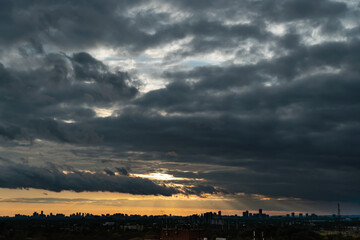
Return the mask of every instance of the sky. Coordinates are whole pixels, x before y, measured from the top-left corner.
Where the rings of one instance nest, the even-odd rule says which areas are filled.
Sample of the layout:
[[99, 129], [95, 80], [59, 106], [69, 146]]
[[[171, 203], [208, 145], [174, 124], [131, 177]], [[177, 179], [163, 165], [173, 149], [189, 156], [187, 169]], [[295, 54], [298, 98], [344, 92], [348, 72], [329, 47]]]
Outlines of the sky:
[[174, 1], [158, 0], [71, 0], [57, 1], [35, 0], [2, 0], [0, 7], [0, 215], [29, 214], [35, 211], [71, 213], [80, 211], [89, 213], [168, 214], [187, 215], [209, 211], [221, 210], [226, 214], [240, 214], [244, 210], [256, 211], [260, 208], [273, 215], [294, 212], [336, 214], [338, 201], [344, 214], [360, 214], [360, 45], [360, 3], [356, 0], [241, 0], [178, 0]]

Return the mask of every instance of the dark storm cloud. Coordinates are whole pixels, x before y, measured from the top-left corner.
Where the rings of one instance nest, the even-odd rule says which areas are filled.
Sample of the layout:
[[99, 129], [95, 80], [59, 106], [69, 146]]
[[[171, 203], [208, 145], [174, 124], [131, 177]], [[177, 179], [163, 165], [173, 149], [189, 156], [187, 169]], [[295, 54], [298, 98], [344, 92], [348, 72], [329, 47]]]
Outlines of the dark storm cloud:
[[[183, 72], [173, 72], [166, 75], [173, 80], [166, 88], [153, 91], [136, 100], [134, 106], [125, 111], [117, 119], [103, 119], [98, 123], [94, 123], [109, 142], [126, 143], [125, 149], [166, 152], [174, 151], [180, 154], [176, 161], [193, 162], [209, 162], [225, 166], [237, 166], [244, 167], [250, 171], [226, 176], [227, 172], [217, 175], [207, 174], [204, 178], [219, 186], [231, 186], [234, 181], [242, 183], [226, 189], [233, 192], [263, 193], [274, 196], [290, 196], [308, 199], [357, 201], [359, 194], [356, 184], [360, 164], [357, 159], [360, 153], [356, 147], [359, 143], [358, 138], [360, 127], [358, 123], [359, 116], [359, 101], [358, 92], [360, 88], [358, 67], [359, 41], [352, 41], [344, 43], [333, 42], [307, 47], [299, 45], [296, 50], [285, 56], [269, 61], [262, 61], [253, 66], [203, 67]], [[272, 79], [276, 79], [272, 86], [263, 85]], [[166, 111], [169, 115], [161, 115], [156, 111]], [[190, 78], [198, 81], [185, 81]], [[271, 186], [262, 184], [267, 181]], [[317, 182], [309, 186], [310, 181]], [[303, 179], [306, 173], [308, 180]]]
[[183, 0], [181, 1], [176, 1], [175, 5], [190, 11], [216, 11], [223, 12], [227, 14], [231, 13], [235, 13], [248, 11], [249, 12], [253, 11], [257, 13], [257, 16], [262, 18], [259, 20], [270, 18], [274, 18], [283, 21], [289, 21], [299, 19], [310, 19], [328, 17], [332, 17], [346, 13], [347, 7], [345, 3], [326, 0], [320, 0], [316, 2], [309, 0], [291, 0], [269, 1], [244, 1], [240, 2], [231, 0], [227, 1], [218, 1], [214, 0], [208, 1], [197, 1]]
[[128, 20], [124, 19], [120, 15], [116, 18], [117, 13], [125, 11], [130, 7], [139, 3], [141, 1], [116, 1], [108, 0], [100, 2], [94, 1], [81, 2], [77, 1], [48, 2], [44, 1], [21, 1], [23, 0], [13, 1], [7, 0], [1, 2], [1, 26], [0, 31], [4, 37], [1, 41], [6, 44], [12, 44], [30, 39], [49, 42], [55, 45], [59, 45], [71, 48], [83, 46], [84, 47], [100, 43], [108, 39], [109, 35], [108, 31], [116, 29], [115, 35], [125, 31], [132, 34], [123, 35], [123, 43], [128, 43], [132, 37], [141, 36], [141, 33], [135, 29], [132, 31]]
[[[200, 174], [199, 177], [210, 179], [219, 186], [224, 185], [228, 186], [228, 190], [232, 192], [244, 192], [252, 194], [256, 194], [260, 193], [266, 196], [272, 197], [287, 196], [291, 196], [303, 199], [310, 199], [316, 201], [337, 201], [341, 198], [341, 201], [352, 201], [356, 202], [360, 193], [359, 189], [353, 184], [360, 180], [356, 170], [346, 169], [341, 170], [327, 169], [323, 167], [318, 169], [301, 168], [301, 165], [294, 168], [284, 167], [278, 166], [268, 171], [264, 170], [255, 172], [241, 171], [236, 172], [222, 171], [218, 171], [210, 173]], [[233, 179], [237, 179], [238, 184], [234, 185], [228, 185]]]
[[[0, 41], [5, 45], [12, 46], [23, 43], [27, 43], [27, 47], [19, 47], [22, 53], [28, 54], [29, 49], [35, 53], [43, 52], [43, 44], [58, 48], [73, 50], [90, 48], [100, 45], [108, 45], [116, 47], [125, 47], [125, 51], [141, 51], [187, 37], [193, 37], [191, 43], [180, 53], [173, 53], [170, 58], [190, 55], [191, 52], [208, 52], [208, 48], [228, 48], [235, 47], [240, 41], [248, 38], [263, 41], [269, 37], [267, 32], [259, 25], [241, 23], [229, 26], [222, 22], [228, 17], [224, 13], [220, 19], [208, 19], [195, 14], [191, 19], [184, 18], [172, 23], [170, 14], [162, 12], [158, 13], [153, 10], [145, 10], [131, 14], [127, 14], [132, 8], [145, 6], [142, 1], [121, 2], [109, 0], [101, 2], [91, 1], [85, 3], [77, 1], [63, 1], [55, 4], [42, 1], [29, 2], [20, 0], [16, 1], [4, 1], [2, 10], [0, 32], [3, 37]], [[180, 12], [182, 7], [187, 6], [195, 13], [199, 4], [189, 5], [185, 2], [180, 1], [174, 5], [180, 6]], [[206, 4], [207, 8], [213, 6], [214, 8], [230, 6], [231, 1], [222, 3]], [[235, 12], [232, 17], [238, 17]], [[151, 35], [148, 30], [154, 31]]]
[[75, 126], [57, 120], [68, 120], [75, 121], [95, 117], [94, 106], [110, 106], [115, 103], [126, 101], [134, 97], [138, 92], [137, 88], [130, 85], [132, 81], [128, 73], [119, 71], [112, 72], [102, 63], [87, 53], [82, 52], [69, 56], [58, 54], [48, 54], [40, 58], [37, 68], [23, 71], [19, 69], [6, 68], [0, 64], [0, 112], [2, 113], [0, 134], [8, 138], [21, 137], [22, 134], [30, 136], [38, 133], [44, 137], [56, 139], [66, 142], [98, 142], [102, 138], [85, 125]]
[[227, 191], [222, 190], [224, 189], [217, 189], [211, 185], [206, 185], [196, 184], [196, 185], [192, 187], [188, 187], [186, 190], [186, 194], [193, 194], [201, 196], [203, 194], [211, 194], [226, 193], [230, 193]]
[[118, 176], [108, 174], [73, 171], [66, 174], [55, 167], [38, 167], [21, 164], [12, 163], [11, 165], [2, 165], [1, 168], [0, 187], [5, 188], [32, 188], [48, 190], [58, 192], [66, 190], [69, 190], [77, 192], [86, 191], [103, 191], [127, 193], [147, 195], [163, 195], [168, 196], [179, 192], [176, 189], [155, 184], [151, 181], [146, 179], [134, 177]]
[[284, 0], [275, 2], [273, 1], [265, 1], [261, 4], [261, 8], [262, 12], [266, 14], [270, 18], [279, 21], [289, 21], [301, 19], [307, 19], [305, 20], [314, 19], [332, 17], [336, 17], [342, 14], [345, 14], [347, 10], [347, 7], [345, 3], [329, 1], [330, 0], [320, 0], [315, 2], [310, 0], [294, 0], [290, 1]]
[[[311, 47], [297, 46], [297, 50], [288, 55], [269, 61], [262, 61], [255, 65], [222, 67], [214, 66], [196, 68], [190, 71], [168, 73], [165, 75], [174, 81], [165, 88], [154, 91], [137, 100], [140, 106], [165, 108], [168, 112], [186, 112], [187, 107], [190, 111], [209, 110], [228, 110], [229, 108], [243, 110], [254, 108], [264, 108], [281, 105], [285, 106], [292, 103], [326, 104], [330, 101], [345, 101], [349, 100], [348, 104], [356, 103], [358, 83], [357, 79], [358, 75], [357, 67], [359, 62], [360, 44], [359, 40], [346, 43], [331, 42]], [[230, 88], [250, 87], [240, 93], [228, 91]], [[262, 84], [272, 81], [275, 86], [268, 88]], [[195, 83], [184, 81], [190, 79], [199, 79]], [[326, 72], [327, 67], [334, 70], [336, 72]], [[321, 73], [315, 73], [320, 70], [325, 71]], [[326, 86], [330, 83], [331, 87]], [[276, 97], [280, 100], [275, 101]], [[340, 94], [336, 95], [335, 91]]]
[[116, 168], [119, 174], [120, 173], [121, 175], [128, 176], [129, 174], [129, 170], [123, 167], [121, 168]]
[[[92, 146], [105, 146], [113, 149], [115, 157], [139, 159], [150, 162], [154, 160], [183, 164], [192, 170], [185, 172], [175, 168], [168, 171], [176, 177], [194, 178], [203, 180], [188, 180], [181, 192], [188, 194], [221, 193], [261, 194], [273, 197], [292, 197], [312, 200], [357, 202], [359, 198], [359, 165], [360, 103], [360, 49], [358, 19], [359, 9], [340, 2], [326, 0], [236, 1], [152, 1], [157, 6], [167, 5], [160, 12], [141, 1], [110, 1], [64, 1], [57, 3], [42, 1], [1, 1], [0, 12], [1, 55], [4, 62], [0, 67], [0, 137], [6, 141], [38, 138], [85, 146], [84, 154], [88, 157], [100, 155]], [[175, 194], [179, 191], [157, 185], [147, 180], [130, 177], [129, 168], [120, 168], [111, 159], [112, 169], [105, 160], [97, 167], [100, 173], [93, 174], [76, 172], [68, 174], [35, 166], [11, 164], [4, 167], [3, 188], [31, 187], [51, 190], [98, 191], [115, 191], [139, 194]], [[128, 72], [112, 70], [104, 63], [87, 53], [87, 49], [105, 46], [117, 50], [121, 49], [134, 57], [154, 47], [163, 47], [164, 56], [159, 74], [168, 84], [163, 88], [140, 94], [139, 85]], [[185, 68], [176, 62], [200, 56], [203, 62], [207, 60], [208, 53], [219, 57], [221, 64]], [[97, 118], [95, 107], [109, 108], [115, 105], [120, 106], [111, 117]], [[18, 50], [25, 65], [9, 64], [12, 52], [6, 48]], [[76, 50], [73, 54], [49, 53], [49, 49], [59, 49], [65, 52]], [[165, 46], [177, 46], [175, 41], [188, 39], [178, 48], [168, 50]], [[143, 192], [133, 190], [133, 186], [145, 185]], [[221, 54], [231, 56], [221, 63]], [[284, 27], [278, 34], [276, 27]], [[152, 166], [151, 171], [157, 171], [156, 166]], [[195, 164], [209, 165], [202, 168]]]
[[[123, 48], [127, 51], [141, 52], [150, 47], [155, 47], [188, 37], [194, 38], [184, 49], [171, 53], [165, 61], [169, 61], [197, 53], [205, 53], [215, 49], [228, 49], [228, 51], [238, 46], [240, 42], [246, 39], [254, 39], [263, 42], [270, 38], [271, 34], [265, 29], [265, 21], [290, 21], [299, 19], [328, 18], [334, 18], [333, 22], [336, 22], [338, 16], [346, 12], [347, 8], [345, 4], [322, 0], [318, 2], [308, 1], [282, 1], [278, 3], [263, 1], [215, 1], [197, 2], [179, 1], [172, 3], [175, 11], [186, 11], [192, 14], [191, 18], [185, 17], [173, 22], [169, 12], [157, 12], [152, 9], [139, 10], [129, 13], [134, 8], [140, 8], [146, 6], [145, 2], [139, 1], [120, 2], [109, 0], [101, 2], [95, 1], [84, 2], [74, 1], [63, 1], [56, 4], [42, 1], [31, 1], [3, 1], [2, 5], [0, 33], [4, 37], [0, 40], [5, 45], [13, 46], [26, 42], [33, 53], [40, 53], [44, 51], [43, 44], [58, 48], [73, 50], [89, 48], [104, 45]], [[227, 20], [231, 21], [243, 16], [248, 16], [251, 24], [247, 23], [223, 24]], [[18, 48], [27, 55], [29, 50], [23, 47]], [[334, 29], [334, 24], [329, 23], [327, 29]], [[204, 15], [195, 13], [200, 11], [204, 11]], [[164, 3], [158, 1], [159, 6]], [[208, 16], [218, 16], [213, 18]], [[148, 33], [150, 29], [152, 33]]]
[[1, 136], [6, 139], [12, 140], [16, 138], [17, 136], [21, 135], [21, 131], [20, 128], [11, 126], [6, 127], [0, 126], [0, 136]]
[[250, 39], [256, 41], [265, 42], [271, 35], [259, 26], [251, 24], [236, 24], [231, 26], [227, 26], [220, 22], [216, 21], [211, 22], [211, 21], [200, 20], [196, 22], [192, 22], [187, 25], [183, 25], [183, 31], [193, 37], [189, 44], [188, 44], [180, 50], [171, 53], [164, 59], [164, 63], [167, 64], [176, 59], [178, 60], [188, 56], [191, 56], [195, 54], [202, 54], [211, 52], [215, 49], [231, 49], [230, 52], [234, 48], [242, 44], [242, 41]]
[[[101, 2], [95, 1], [86, 2], [72, 1], [65, 1], [54, 4], [42, 1], [35, 1], [31, 2], [18, 0], [20, 1], [3, 1], [2, 5], [0, 34], [5, 37], [1, 40], [3, 44], [12, 45], [23, 42], [28, 42], [36, 49], [42, 49], [42, 43], [64, 48], [69, 49], [85, 48], [103, 44], [117, 46], [126, 46], [135, 50], [143, 50], [150, 46], [154, 46], [174, 40], [181, 39], [190, 34], [196, 33], [199, 31], [203, 34], [205, 29], [212, 29], [212, 23], [201, 22], [193, 24], [187, 21], [181, 24], [164, 25], [164, 18], [169, 18], [166, 13], [161, 13], [157, 14], [152, 11], [144, 11], [139, 13], [134, 17], [130, 17], [126, 15], [127, 11], [132, 7], [139, 5], [141, 1], [118, 2], [109, 0]], [[231, 29], [223, 26], [219, 26], [220, 28], [213, 29], [209, 34], [214, 36], [214, 30], [231, 33]], [[152, 27], [157, 30], [155, 34], [149, 34], [143, 31], [149, 29], [149, 22], [152, 22]], [[198, 28], [202, 26], [207, 28]]]

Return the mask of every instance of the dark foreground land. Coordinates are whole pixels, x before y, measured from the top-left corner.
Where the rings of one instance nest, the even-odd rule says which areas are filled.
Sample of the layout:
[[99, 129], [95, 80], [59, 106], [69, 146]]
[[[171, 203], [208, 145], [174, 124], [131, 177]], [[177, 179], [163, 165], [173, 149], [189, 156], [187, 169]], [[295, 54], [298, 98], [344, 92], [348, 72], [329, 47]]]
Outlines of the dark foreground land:
[[244, 239], [303, 240], [310, 240], [314, 239], [325, 240], [360, 240], [360, 219], [342, 220], [328, 218], [306, 219], [277, 218], [255, 219], [248, 219], [223, 216], [220, 220], [214, 221], [201, 220], [201, 218], [191, 217], [153, 216], [146, 217], [142, 216], [109, 216], [87, 217], [79, 216], [77, 217], [43, 218], [39, 217], [35, 218], [31, 217], [0, 218], [0, 240], [24, 239], [31, 240], [62, 240], [66, 239], [87, 240], [98, 240], [102, 239], [111, 240], [144, 240], [193, 240], [202, 239], [215, 240], [216, 238], [238, 240]]

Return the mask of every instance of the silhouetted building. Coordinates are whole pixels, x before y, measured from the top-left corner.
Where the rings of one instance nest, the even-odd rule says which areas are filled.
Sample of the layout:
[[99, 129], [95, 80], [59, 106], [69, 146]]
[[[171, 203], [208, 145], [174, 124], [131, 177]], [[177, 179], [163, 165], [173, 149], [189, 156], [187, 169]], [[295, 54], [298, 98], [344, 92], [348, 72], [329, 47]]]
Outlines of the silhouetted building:
[[206, 212], [208, 213], [204, 213], [204, 216], [205, 224], [211, 224], [212, 222], [213, 217], [213, 213], [211, 212]]
[[244, 211], [243, 213], [243, 217], [245, 217], [245, 218], [249, 217], [249, 211]]

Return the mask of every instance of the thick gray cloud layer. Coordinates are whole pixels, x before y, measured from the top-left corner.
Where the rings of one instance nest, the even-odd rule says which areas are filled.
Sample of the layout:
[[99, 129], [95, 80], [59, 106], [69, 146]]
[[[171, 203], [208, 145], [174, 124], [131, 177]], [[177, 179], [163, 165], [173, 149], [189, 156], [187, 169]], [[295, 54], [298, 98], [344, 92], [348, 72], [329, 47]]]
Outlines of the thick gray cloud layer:
[[[308, 0], [256, 1], [153, 1], [149, 2], [135, 1], [64, 1], [58, 2], [20, 1], [2, 1], [0, 9], [1, 58], [3, 62], [0, 66], [0, 136], [4, 143], [24, 140], [43, 139], [64, 144], [79, 144], [89, 148], [89, 155], [98, 156], [91, 149], [94, 145], [110, 147], [115, 157], [132, 157], [146, 161], [172, 162], [186, 165], [186, 169], [165, 169], [176, 177], [202, 179], [201, 183], [189, 179], [185, 193], [241, 193], [312, 200], [358, 202], [360, 198], [359, 160], [360, 107], [359, 103], [360, 75], [359, 5], [351, 1]], [[12, 169], [21, 166], [4, 162], [8, 174], [2, 177], [3, 187], [37, 187], [56, 191], [67, 189], [78, 191], [97, 190], [169, 195], [178, 191], [151, 185], [147, 179], [144, 192], [135, 192], [122, 182], [128, 179], [128, 169], [117, 166], [91, 166], [107, 173], [102, 175], [59, 175], [74, 184], [59, 187], [43, 185], [36, 178], [31, 186], [13, 180], [19, 178]], [[137, 57], [163, 47], [163, 54], [157, 75], [147, 75], [165, 80], [165, 87], [143, 93], [135, 74], [112, 68], [87, 52], [105, 46], [128, 56]], [[99, 118], [95, 108], [106, 108], [114, 111], [111, 117]], [[119, 181], [119, 189], [95, 184], [97, 177], [112, 185]], [[184, 68], [183, 62], [187, 59], [200, 62], [202, 66], [191, 65]], [[220, 170], [198, 168], [199, 164], [218, 165]], [[38, 166], [26, 166], [45, 177], [55, 173], [41, 173]], [[208, 56], [214, 59], [218, 62], [208, 65], [203, 63]], [[172, 49], [169, 45], [174, 45], [183, 40], [181, 47]], [[14, 64], [16, 56], [22, 56], [21, 64]], [[72, 181], [73, 176], [84, 184]], [[30, 177], [23, 182], [32, 182]], [[140, 73], [146, 70], [134, 69]]]
[[80, 172], [75, 170], [64, 172], [60, 170], [55, 166], [47, 167], [37, 167], [24, 164], [17, 164], [13, 163], [1, 168], [0, 187], [5, 188], [35, 188], [48, 190], [58, 192], [65, 190], [70, 190], [78, 192], [87, 191], [104, 191], [126, 193], [148, 195], [161, 195], [170, 196], [179, 192], [173, 188], [158, 185], [147, 179], [135, 177], [120, 176], [98, 173]]

